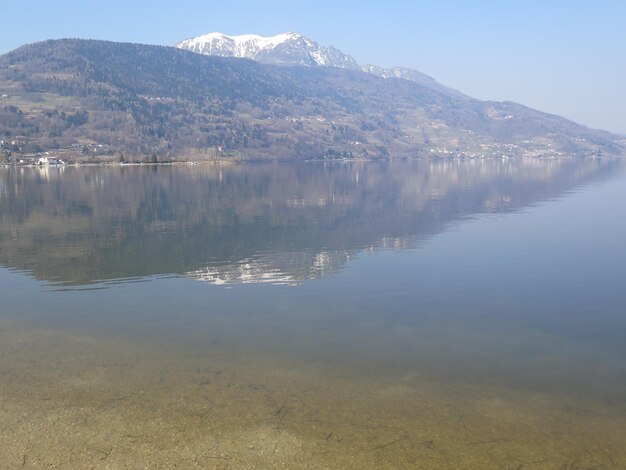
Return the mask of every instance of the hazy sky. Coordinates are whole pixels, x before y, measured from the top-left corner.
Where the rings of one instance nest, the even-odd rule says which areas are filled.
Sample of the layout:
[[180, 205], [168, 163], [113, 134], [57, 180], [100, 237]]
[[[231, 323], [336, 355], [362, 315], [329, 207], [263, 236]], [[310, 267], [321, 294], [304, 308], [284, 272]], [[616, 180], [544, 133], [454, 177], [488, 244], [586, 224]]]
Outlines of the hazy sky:
[[170, 45], [186, 38], [214, 31], [230, 34], [253, 33], [271, 35], [287, 31], [298, 31], [324, 45], [332, 45], [355, 57], [357, 62], [388, 66], [400, 65], [415, 68], [434, 77], [442, 83], [480, 99], [511, 100], [545, 111], [559, 114], [589, 126], [626, 134], [626, 1], [610, 0], [582, 1], [572, 0], [414, 1], [390, 0], [377, 2], [355, 1], [210, 1], [107, 0], [3, 0], [0, 4], [0, 53], [5, 53], [23, 44], [51, 38], [74, 37]]

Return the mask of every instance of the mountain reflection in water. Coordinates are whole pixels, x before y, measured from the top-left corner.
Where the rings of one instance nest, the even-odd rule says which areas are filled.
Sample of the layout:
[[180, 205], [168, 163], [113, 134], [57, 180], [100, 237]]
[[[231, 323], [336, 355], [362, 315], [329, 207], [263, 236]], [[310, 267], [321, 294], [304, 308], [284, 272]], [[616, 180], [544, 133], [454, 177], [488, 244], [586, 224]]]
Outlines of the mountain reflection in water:
[[155, 167], [12, 168], [0, 171], [0, 264], [61, 285], [83, 285], [110, 280], [166, 274], [183, 275], [214, 284], [259, 282], [296, 285], [337, 271], [363, 251], [412, 248], [459, 220], [484, 212], [495, 213], [517, 210], [564, 193], [613, 173], [622, 163], [616, 160], [588, 159], [530, 160], [502, 160], [267, 164]]

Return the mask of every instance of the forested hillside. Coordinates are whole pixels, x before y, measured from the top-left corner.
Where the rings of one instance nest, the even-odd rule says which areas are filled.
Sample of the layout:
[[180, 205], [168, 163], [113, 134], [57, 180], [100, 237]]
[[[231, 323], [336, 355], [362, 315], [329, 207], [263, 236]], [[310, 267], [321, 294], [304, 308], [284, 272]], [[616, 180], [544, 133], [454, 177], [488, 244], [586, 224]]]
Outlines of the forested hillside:
[[434, 156], [511, 156], [623, 154], [624, 138], [592, 129], [512, 103], [484, 102], [460, 95], [451, 96], [403, 79], [383, 79], [360, 71], [334, 68], [278, 67], [241, 59], [208, 57], [169, 47], [71, 39], [29, 44], [0, 57], [0, 135], [4, 156], [70, 149], [87, 159], [100, 155], [124, 158], [141, 158], [148, 155], [164, 159], [190, 155], [198, 158], [299, 159], [306, 158]]

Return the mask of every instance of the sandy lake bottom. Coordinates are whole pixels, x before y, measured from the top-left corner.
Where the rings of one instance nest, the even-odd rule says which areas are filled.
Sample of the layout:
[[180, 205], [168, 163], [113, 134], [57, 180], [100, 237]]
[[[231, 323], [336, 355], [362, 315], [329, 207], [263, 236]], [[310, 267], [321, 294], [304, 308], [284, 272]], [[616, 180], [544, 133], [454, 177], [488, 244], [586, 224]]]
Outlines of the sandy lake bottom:
[[532, 393], [482, 385], [440, 383], [413, 375], [387, 376], [348, 374], [274, 357], [236, 357], [219, 350], [174, 349], [144, 342], [25, 327], [11, 320], [0, 321], [0, 460], [6, 468], [335, 468], [494, 468], [526, 469], [557, 468], [626, 468], [626, 415], [622, 405], [583, 399], [569, 395]]

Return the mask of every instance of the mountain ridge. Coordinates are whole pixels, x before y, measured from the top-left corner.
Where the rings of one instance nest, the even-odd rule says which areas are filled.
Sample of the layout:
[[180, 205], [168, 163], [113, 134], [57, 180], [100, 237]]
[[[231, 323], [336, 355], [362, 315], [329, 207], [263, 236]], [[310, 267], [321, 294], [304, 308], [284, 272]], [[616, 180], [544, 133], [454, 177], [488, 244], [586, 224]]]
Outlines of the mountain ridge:
[[206, 56], [172, 47], [65, 38], [26, 45], [0, 57], [0, 161], [29, 153], [74, 149], [81, 160], [104, 154], [118, 159], [157, 158], [161, 161], [181, 157], [197, 160], [206, 158], [271, 159], [429, 157], [483, 157], [624, 155], [624, 137], [596, 130], [510, 102], [485, 102], [463, 95], [452, 95], [407, 79], [385, 79], [354, 69], [297, 66], [283, 67], [264, 64], [247, 59]]
[[358, 69], [359, 67], [352, 57], [331, 46], [321, 46], [316, 42], [298, 33], [292, 32], [283, 33], [273, 36], [263, 36], [251, 34], [232, 36], [217, 32], [213, 32], [177, 43], [175, 47], [206, 55], [213, 55], [223, 57], [229, 57], [246, 58], [273, 65], [331, 66], [341, 68]]
[[358, 70], [383, 78], [398, 78], [416, 82], [443, 93], [461, 97], [461, 92], [445, 86], [432, 77], [417, 70], [405, 67], [385, 68], [370, 64], [359, 65], [353, 57], [332, 46], [322, 46], [315, 41], [297, 32], [282, 33], [274, 36], [263, 36], [254, 34], [234, 35], [228, 35], [218, 32], [214, 32], [181, 41], [175, 47], [204, 55], [226, 57], [246, 58], [270, 65], [289, 65], [334, 67]]

